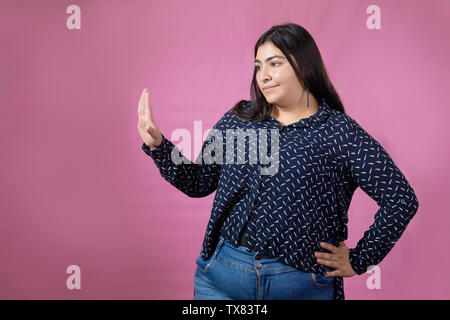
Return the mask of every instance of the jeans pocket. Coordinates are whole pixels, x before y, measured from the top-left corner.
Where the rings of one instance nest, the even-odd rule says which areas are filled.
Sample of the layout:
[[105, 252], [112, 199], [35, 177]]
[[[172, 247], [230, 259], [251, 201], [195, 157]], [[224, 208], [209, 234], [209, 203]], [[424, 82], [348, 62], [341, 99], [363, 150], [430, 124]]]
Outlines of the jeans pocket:
[[203, 273], [207, 273], [210, 267], [214, 262], [219, 251], [224, 241], [224, 240], [221, 236], [218, 243], [216, 246], [215, 250], [211, 256], [208, 259], [204, 260], [202, 258], [202, 254], [199, 255], [196, 261], [197, 267], [198, 265], [198, 270]]
[[315, 286], [320, 287], [325, 287], [330, 285], [333, 284], [334, 280], [334, 277], [328, 277], [319, 273], [310, 273], [311, 280]]
[[197, 267], [198, 270], [203, 273], [207, 273], [209, 268], [214, 261], [215, 260], [214, 255], [209, 258], [210, 259], [204, 260], [202, 258], [200, 253], [196, 261]]

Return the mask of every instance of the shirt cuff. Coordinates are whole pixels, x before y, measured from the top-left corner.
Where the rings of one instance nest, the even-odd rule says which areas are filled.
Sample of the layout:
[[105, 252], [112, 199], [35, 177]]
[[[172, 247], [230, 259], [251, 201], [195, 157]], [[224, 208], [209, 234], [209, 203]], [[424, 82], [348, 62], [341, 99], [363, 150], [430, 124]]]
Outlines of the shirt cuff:
[[163, 161], [168, 155], [170, 156], [171, 151], [174, 146], [162, 133], [162, 143], [154, 149], [152, 151], [144, 142], [142, 145], [142, 150], [153, 159], [156, 163]]
[[363, 274], [367, 272], [367, 266], [364, 265], [358, 255], [355, 248], [350, 248], [349, 251], [349, 260], [352, 267], [356, 274], [359, 275]]

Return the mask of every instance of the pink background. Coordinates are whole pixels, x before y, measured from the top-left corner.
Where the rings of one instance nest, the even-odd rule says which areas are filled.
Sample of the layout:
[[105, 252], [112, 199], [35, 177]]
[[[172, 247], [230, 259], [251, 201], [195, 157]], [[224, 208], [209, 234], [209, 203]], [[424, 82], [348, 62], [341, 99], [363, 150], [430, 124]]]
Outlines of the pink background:
[[[450, 225], [448, 182], [450, 178], [449, 159], [450, 131], [449, 120], [450, 2], [445, 0], [423, 1], [316, 1], [210, 1], [131, 1], [119, 0], [25, 1], [1, 0], [0, 16], [0, 299], [192, 299], [195, 260], [199, 253], [215, 193], [202, 199], [189, 198], [163, 180], [152, 160], [141, 149], [142, 141], [137, 130], [137, 107], [142, 88], [148, 88], [154, 115], [160, 129], [169, 139], [174, 129], [185, 128], [193, 135], [194, 121], [202, 121], [203, 131], [210, 128], [239, 99], [248, 99], [254, 59], [253, 48], [259, 36], [273, 25], [291, 22], [300, 24], [312, 34], [323, 56], [330, 78], [341, 97], [347, 112], [383, 145], [410, 182], [419, 199], [419, 210], [400, 240], [381, 264], [381, 289], [367, 289], [368, 274], [345, 279], [346, 299], [450, 299], [450, 283], [447, 279], [450, 262], [448, 233]], [[379, 206], [359, 188], [350, 205], [347, 246], [354, 247], [371, 223]], [[81, 268], [81, 290], [68, 290], [66, 268], [73, 263]], [[74, 4], [81, 7], [81, 30], [68, 30], [66, 7]], [[381, 8], [381, 30], [369, 30], [365, 23], [370, 15], [365, 10], [374, 3]]]

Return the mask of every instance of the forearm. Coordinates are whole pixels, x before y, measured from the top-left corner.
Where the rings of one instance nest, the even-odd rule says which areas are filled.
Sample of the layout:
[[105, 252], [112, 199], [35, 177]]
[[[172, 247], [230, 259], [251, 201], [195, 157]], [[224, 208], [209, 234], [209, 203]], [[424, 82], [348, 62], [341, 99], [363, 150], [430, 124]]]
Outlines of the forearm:
[[363, 237], [358, 242], [355, 248], [350, 249], [349, 255], [351, 265], [357, 274], [364, 274], [369, 266], [379, 264], [387, 255], [390, 252], [405, 230], [407, 226], [418, 210], [418, 200], [411, 188], [407, 193], [403, 193], [391, 199], [381, 206], [375, 215], [375, 221], [365, 233]]
[[220, 164], [211, 164], [193, 163], [181, 155], [181, 163], [175, 163], [172, 158], [172, 152], [179, 152], [172, 142], [163, 135], [163, 139], [161, 144], [155, 148], [151, 148], [143, 143], [142, 148], [145, 153], [151, 157], [158, 168], [162, 177], [179, 190], [190, 197], [203, 197], [212, 193], [217, 187], [221, 168]]

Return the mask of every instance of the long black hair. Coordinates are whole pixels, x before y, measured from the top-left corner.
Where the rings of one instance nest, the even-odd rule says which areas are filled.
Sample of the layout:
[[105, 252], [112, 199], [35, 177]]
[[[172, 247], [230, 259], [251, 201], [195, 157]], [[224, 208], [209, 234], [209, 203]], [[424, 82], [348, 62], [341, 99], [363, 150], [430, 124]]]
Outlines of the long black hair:
[[[328, 106], [345, 114], [345, 111], [339, 96], [333, 86], [329, 78], [319, 50], [315, 42], [309, 32], [300, 25], [292, 23], [273, 26], [259, 38], [254, 48], [255, 59], [259, 47], [266, 42], [272, 42], [276, 47], [282, 51], [293, 68], [299, 80], [304, 86], [320, 104], [321, 99], [325, 99]], [[251, 106], [247, 108], [243, 108], [246, 100], [239, 101], [232, 109], [233, 114], [240, 119], [250, 121], [262, 121], [267, 119], [271, 114], [273, 105], [267, 101], [259, 88], [256, 78], [256, 69], [255, 67], [250, 90]], [[293, 61], [291, 55], [296, 59]]]

